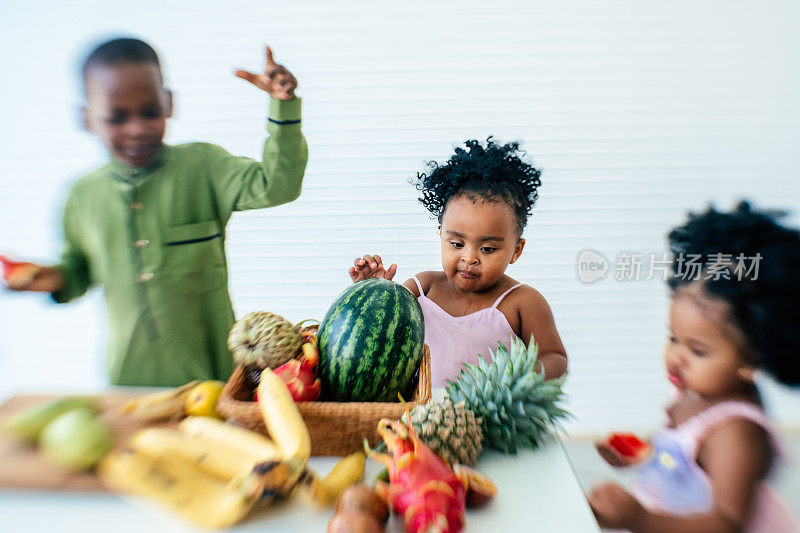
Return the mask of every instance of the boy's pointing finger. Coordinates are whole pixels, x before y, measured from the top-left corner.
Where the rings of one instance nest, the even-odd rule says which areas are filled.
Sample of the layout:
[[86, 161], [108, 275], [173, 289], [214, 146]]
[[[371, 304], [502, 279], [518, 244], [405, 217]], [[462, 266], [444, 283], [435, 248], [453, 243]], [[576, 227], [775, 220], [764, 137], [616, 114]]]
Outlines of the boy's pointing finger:
[[256, 83], [257, 75], [248, 71], [239, 69], [234, 72], [235, 76], [239, 78], [254, 84]]

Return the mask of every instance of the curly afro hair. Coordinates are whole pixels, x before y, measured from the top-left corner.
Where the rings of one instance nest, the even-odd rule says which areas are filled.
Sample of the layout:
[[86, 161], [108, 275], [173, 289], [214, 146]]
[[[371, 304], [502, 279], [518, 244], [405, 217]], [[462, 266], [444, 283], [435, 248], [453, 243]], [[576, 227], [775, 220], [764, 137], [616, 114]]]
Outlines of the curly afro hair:
[[520, 150], [518, 142], [498, 144], [490, 136], [486, 141], [485, 146], [476, 140], [468, 140], [464, 143], [466, 148], [456, 147], [455, 153], [446, 163], [441, 165], [434, 161], [428, 162], [429, 173], [418, 173], [416, 180], [412, 180], [417, 188], [422, 194], [419, 200], [432, 215], [436, 217], [441, 228], [442, 217], [448, 203], [454, 196], [465, 195], [471, 198], [505, 202], [510, 206], [515, 215], [518, 233], [521, 236], [533, 206], [538, 197], [537, 189], [541, 184], [540, 171], [524, 161], [520, 156], [525, 153]]
[[[762, 368], [784, 384], [800, 385], [800, 334], [796, 329], [800, 323], [800, 232], [779, 225], [777, 221], [784, 213], [752, 210], [748, 202], [742, 202], [729, 213], [720, 212], [711, 207], [704, 213], [690, 214], [687, 224], [674, 228], [668, 235], [671, 250], [674, 255], [669, 285], [673, 292], [699, 278], [688, 279], [682, 271], [681, 254], [699, 256], [704, 273], [701, 283], [702, 290], [707, 296], [726, 302], [729, 307], [733, 324], [745, 337], [744, 357], [753, 364]], [[711, 276], [709, 268], [715, 261], [719, 267], [719, 254], [728, 254], [728, 276]], [[736, 270], [737, 257], [749, 258], [749, 275], [741, 275], [745, 269]]]

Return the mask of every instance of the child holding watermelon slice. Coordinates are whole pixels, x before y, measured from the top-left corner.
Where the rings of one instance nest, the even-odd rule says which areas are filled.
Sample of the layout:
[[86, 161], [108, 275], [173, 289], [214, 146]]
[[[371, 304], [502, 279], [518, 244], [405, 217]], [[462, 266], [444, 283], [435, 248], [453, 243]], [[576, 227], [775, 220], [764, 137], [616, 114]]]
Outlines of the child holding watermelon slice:
[[309, 151], [300, 127], [301, 102], [294, 94], [298, 82], [288, 70], [274, 61], [271, 49], [266, 47], [266, 64], [263, 74], [238, 70], [235, 74], [271, 96], [263, 161], [233, 156], [219, 146], [207, 143], [192, 143], [170, 146], [163, 143], [167, 120], [172, 115], [172, 93], [165, 87], [159, 58], [150, 45], [137, 39], [121, 38], [101, 44], [89, 56], [82, 67], [87, 102], [83, 114], [86, 130], [98, 136], [110, 154], [108, 163], [81, 179], [73, 186], [66, 203], [63, 219], [65, 243], [60, 264], [52, 266], [7, 264], [6, 282], [10, 290], [48, 292], [59, 303], [79, 297], [92, 285], [103, 285], [109, 318], [109, 333], [107, 367], [112, 385], [178, 386], [193, 380], [227, 380], [234, 364], [226, 343], [234, 318], [228, 290], [224, 244], [226, 224], [234, 211], [271, 207], [295, 200], [299, 195]]
[[[524, 248], [523, 230], [538, 195], [540, 171], [520, 158], [519, 143], [498, 144], [489, 137], [484, 145], [476, 140], [466, 141], [445, 164], [429, 163], [430, 172], [418, 174], [416, 187], [423, 193], [419, 201], [438, 219], [440, 226], [442, 271], [424, 271], [403, 283], [418, 299], [423, 311], [425, 326], [425, 341], [431, 351], [432, 386], [441, 387], [460, 373], [463, 363], [476, 363], [480, 354], [488, 355], [487, 348], [495, 348], [499, 341], [507, 346], [513, 334], [528, 342], [533, 337], [539, 345], [539, 357], [548, 379], [562, 376], [567, 371], [567, 357], [549, 306], [543, 296], [532, 287], [518, 282], [505, 274], [507, 267], [518, 260]], [[385, 269], [380, 255], [366, 255], [356, 259], [349, 271], [352, 282], [378, 277], [392, 280], [398, 268], [395, 263]]]
[[[795, 328], [800, 320], [800, 232], [779, 226], [772, 215], [752, 210], [747, 203], [743, 203], [729, 214], [713, 210], [690, 216], [688, 223], [671, 231], [669, 238], [674, 255], [668, 341], [664, 357], [667, 377], [678, 391], [677, 399], [667, 410], [668, 422], [644, 448], [633, 434], [617, 434], [597, 444], [601, 456], [614, 467], [637, 465], [635, 497], [616, 484], [606, 482], [594, 488], [587, 498], [601, 526], [640, 532], [714, 533], [719, 532], [800, 533], [800, 526], [785, 504], [764, 481], [780, 454], [775, 432], [766, 415], [753, 376], [759, 368], [786, 384], [800, 385], [800, 336]], [[703, 267], [691, 275], [684, 268], [686, 257], [698, 258]], [[738, 258], [759, 258], [757, 269], [739, 262]]]

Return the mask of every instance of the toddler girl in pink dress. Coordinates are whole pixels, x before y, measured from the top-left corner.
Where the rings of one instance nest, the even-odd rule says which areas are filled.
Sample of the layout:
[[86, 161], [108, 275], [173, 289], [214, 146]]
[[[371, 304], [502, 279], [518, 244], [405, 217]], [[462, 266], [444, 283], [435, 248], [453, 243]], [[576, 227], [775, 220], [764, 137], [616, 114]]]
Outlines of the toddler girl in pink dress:
[[[670, 286], [673, 292], [669, 316], [669, 338], [665, 352], [666, 377], [677, 388], [677, 399], [667, 410], [668, 423], [653, 435], [650, 455], [639, 463], [617, 452], [606, 439], [596, 445], [602, 457], [613, 466], [633, 466], [638, 471], [633, 495], [614, 483], [604, 483], [592, 489], [588, 500], [601, 526], [640, 532], [714, 533], [718, 532], [775, 533], [800, 532], [800, 527], [788, 507], [764, 481], [781, 457], [775, 431], [764, 412], [753, 374], [758, 368], [787, 384], [800, 385], [800, 335], [797, 330], [800, 313], [800, 232], [779, 226], [771, 215], [753, 210], [744, 202], [729, 214], [710, 209], [701, 215], [692, 215], [686, 225], [674, 229], [669, 236], [674, 258]], [[685, 267], [691, 257], [703, 267], [692, 272]]]
[[[513, 334], [528, 343], [533, 337], [539, 346], [539, 357], [548, 379], [560, 377], [567, 369], [567, 358], [550, 309], [544, 297], [532, 287], [518, 282], [505, 274], [506, 268], [521, 256], [525, 243], [522, 233], [538, 195], [540, 171], [519, 157], [519, 143], [497, 144], [490, 137], [485, 144], [472, 140], [459, 147], [445, 164], [429, 163], [429, 172], [417, 174], [417, 187], [422, 193], [420, 201], [438, 220], [440, 228], [442, 271], [423, 271], [403, 283], [418, 299], [423, 311], [425, 326], [425, 341], [431, 349], [432, 381], [433, 387], [441, 387], [459, 374], [463, 363], [476, 363], [479, 355], [488, 356], [488, 349], [496, 349], [499, 341], [507, 346]], [[393, 278], [397, 268], [396, 263], [385, 269], [379, 255], [366, 255], [356, 259], [349, 272], [353, 283], [372, 277]]]

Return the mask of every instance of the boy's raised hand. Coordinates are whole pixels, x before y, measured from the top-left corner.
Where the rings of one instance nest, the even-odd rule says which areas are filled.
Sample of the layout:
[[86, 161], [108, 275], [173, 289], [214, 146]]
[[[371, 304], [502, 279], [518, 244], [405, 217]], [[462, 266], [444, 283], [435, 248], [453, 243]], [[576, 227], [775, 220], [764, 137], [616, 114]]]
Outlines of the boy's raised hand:
[[365, 255], [364, 257], [355, 259], [354, 266], [349, 268], [349, 274], [353, 283], [370, 278], [379, 278], [392, 280], [397, 270], [397, 264], [390, 265], [388, 269], [384, 267], [381, 257], [377, 255]]
[[235, 71], [236, 76], [254, 85], [260, 89], [266, 92], [273, 98], [281, 100], [290, 100], [296, 97], [294, 93], [298, 84], [296, 78], [282, 65], [275, 62], [271, 48], [267, 45], [266, 50], [266, 64], [263, 74], [257, 74], [241, 69]]

